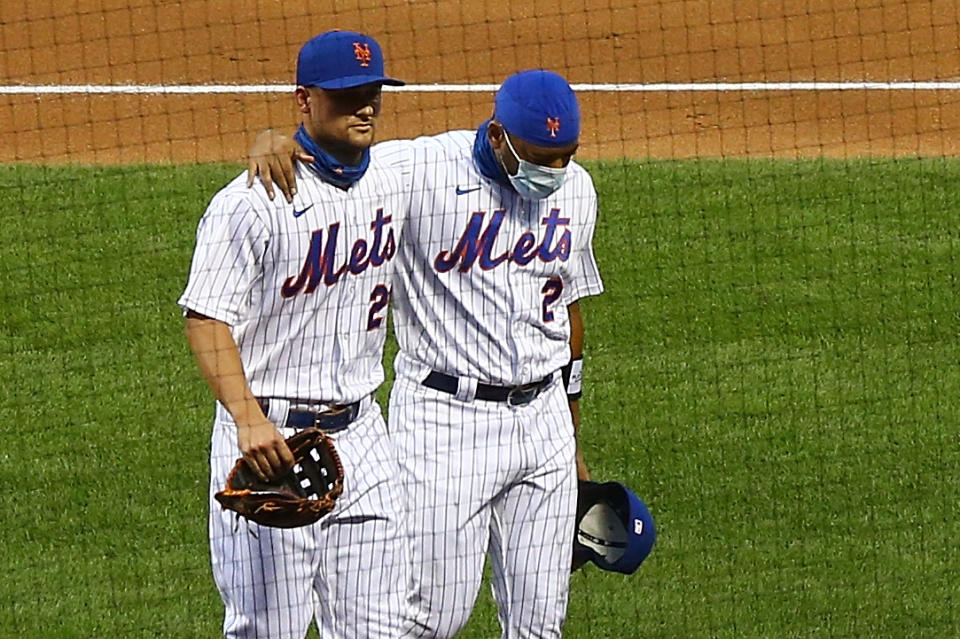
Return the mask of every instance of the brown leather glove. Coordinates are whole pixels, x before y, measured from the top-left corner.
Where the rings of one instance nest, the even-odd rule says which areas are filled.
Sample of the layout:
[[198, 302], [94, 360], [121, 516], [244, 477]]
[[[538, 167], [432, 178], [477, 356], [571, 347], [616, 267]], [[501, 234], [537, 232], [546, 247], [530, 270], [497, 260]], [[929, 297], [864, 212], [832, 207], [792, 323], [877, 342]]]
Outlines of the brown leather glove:
[[293, 467], [268, 482], [263, 481], [252, 471], [243, 458], [239, 459], [227, 478], [226, 487], [214, 495], [217, 501], [225, 508], [261, 525], [282, 528], [293, 528], [312, 524], [333, 510], [343, 488], [343, 469], [331, 438], [316, 427], [300, 431], [285, 440], [295, 460]]

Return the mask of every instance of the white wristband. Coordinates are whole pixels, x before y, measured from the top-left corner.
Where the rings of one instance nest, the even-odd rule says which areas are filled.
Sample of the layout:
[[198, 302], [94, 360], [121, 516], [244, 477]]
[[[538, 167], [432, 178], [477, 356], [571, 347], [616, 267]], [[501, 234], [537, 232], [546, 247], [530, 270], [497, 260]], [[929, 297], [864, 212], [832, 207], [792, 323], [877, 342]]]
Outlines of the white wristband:
[[569, 381], [567, 387], [567, 395], [578, 395], [581, 393], [582, 381], [582, 371], [583, 359], [575, 359], [571, 361], [571, 365]]

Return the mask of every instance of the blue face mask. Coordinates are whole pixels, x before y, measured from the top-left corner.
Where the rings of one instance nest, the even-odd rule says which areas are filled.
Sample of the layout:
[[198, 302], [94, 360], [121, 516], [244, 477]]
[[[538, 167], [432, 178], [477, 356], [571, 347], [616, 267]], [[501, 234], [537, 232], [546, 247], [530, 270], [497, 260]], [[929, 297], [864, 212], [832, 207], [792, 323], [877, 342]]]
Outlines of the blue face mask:
[[544, 199], [560, 189], [564, 182], [566, 167], [557, 169], [538, 165], [520, 158], [512, 146], [508, 136], [504, 130], [504, 138], [511, 153], [518, 162], [518, 168], [515, 175], [511, 175], [504, 169], [511, 184], [521, 197], [532, 199]]

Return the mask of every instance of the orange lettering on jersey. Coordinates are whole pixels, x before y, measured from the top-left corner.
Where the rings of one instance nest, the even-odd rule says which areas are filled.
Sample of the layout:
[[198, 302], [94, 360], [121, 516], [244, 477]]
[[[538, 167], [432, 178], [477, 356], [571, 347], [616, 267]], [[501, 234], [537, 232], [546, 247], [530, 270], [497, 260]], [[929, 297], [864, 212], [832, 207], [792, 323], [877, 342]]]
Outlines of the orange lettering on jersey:
[[550, 134], [550, 137], [555, 138], [560, 128], [560, 117], [546, 117], [546, 127]]
[[372, 56], [371, 51], [367, 43], [354, 42], [353, 45], [355, 58], [359, 61], [361, 67], [368, 67], [371, 61]]

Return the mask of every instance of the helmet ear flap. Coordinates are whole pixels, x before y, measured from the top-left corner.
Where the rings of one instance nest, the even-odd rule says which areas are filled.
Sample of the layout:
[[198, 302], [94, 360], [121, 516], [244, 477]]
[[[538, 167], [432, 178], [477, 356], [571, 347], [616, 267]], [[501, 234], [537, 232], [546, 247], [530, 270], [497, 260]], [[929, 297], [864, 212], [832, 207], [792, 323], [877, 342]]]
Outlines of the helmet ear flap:
[[574, 570], [588, 560], [605, 570], [629, 574], [635, 572], [651, 551], [655, 542], [655, 529], [652, 517], [642, 500], [622, 484], [615, 482], [599, 483], [580, 480], [578, 487], [577, 513], [574, 544]]

